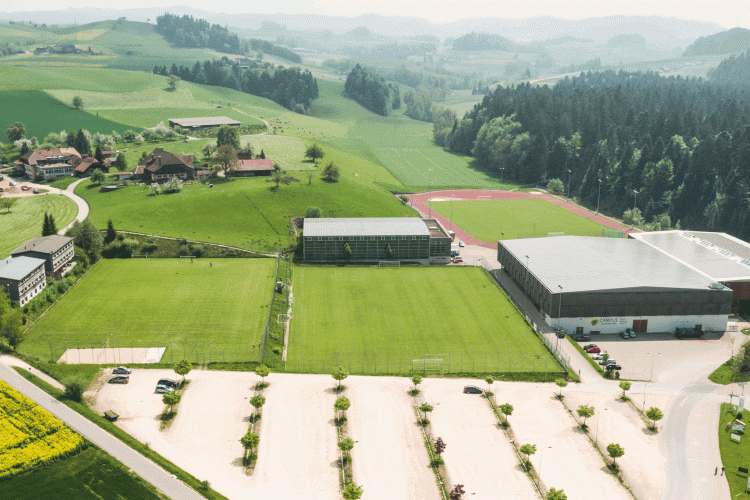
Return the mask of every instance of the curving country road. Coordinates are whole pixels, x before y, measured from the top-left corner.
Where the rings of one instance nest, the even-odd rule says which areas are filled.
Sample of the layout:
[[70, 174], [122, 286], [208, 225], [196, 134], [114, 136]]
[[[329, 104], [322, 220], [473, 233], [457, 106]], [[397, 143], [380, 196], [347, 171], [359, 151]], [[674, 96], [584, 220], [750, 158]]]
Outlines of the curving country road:
[[115, 458], [171, 499], [202, 500], [202, 496], [156, 464], [131, 448], [81, 415], [61, 403], [22, 377], [4, 362], [0, 362], [0, 379], [12, 386], [16, 390], [47, 410], [70, 427]]

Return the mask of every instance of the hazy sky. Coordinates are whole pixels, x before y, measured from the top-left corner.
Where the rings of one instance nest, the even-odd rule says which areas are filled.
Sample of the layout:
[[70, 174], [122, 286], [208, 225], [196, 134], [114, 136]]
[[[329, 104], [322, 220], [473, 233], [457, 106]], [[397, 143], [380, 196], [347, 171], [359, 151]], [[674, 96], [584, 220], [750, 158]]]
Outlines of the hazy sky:
[[299, 13], [311, 13], [350, 16], [368, 13], [422, 17], [434, 22], [441, 23], [463, 18], [478, 17], [522, 18], [544, 15], [572, 19], [613, 15], [656, 15], [710, 21], [728, 28], [739, 26], [750, 28], [750, 0], [654, 0], [646, 1], [600, 0], [579, 1], [565, 0], [334, 0], [275, 0], [270, 2], [227, 0], [215, 0], [208, 2], [201, 0], [133, 0], [123, 3], [115, 4], [89, 0], [69, 0], [61, 2], [56, 0], [0, 0], [0, 12], [36, 10], [56, 10], [71, 7], [77, 8], [91, 6], [128, 8], [181, 5], [218, 12]]

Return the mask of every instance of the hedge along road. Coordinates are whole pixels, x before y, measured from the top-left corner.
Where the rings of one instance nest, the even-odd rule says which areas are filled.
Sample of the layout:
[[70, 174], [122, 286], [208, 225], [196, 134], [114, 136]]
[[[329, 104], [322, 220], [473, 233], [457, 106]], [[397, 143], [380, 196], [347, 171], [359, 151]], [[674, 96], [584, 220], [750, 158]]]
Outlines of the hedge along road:
[[175, 499], [202, 500], [203, 497], [169, 473], [81, 415], [69, 408], [17, 374], [13, 369], [4, 363], [0, 363], [0, 378], [21, 393], [51, 413], [67, 425], [131, 469], [142, 478], [170, 498]]

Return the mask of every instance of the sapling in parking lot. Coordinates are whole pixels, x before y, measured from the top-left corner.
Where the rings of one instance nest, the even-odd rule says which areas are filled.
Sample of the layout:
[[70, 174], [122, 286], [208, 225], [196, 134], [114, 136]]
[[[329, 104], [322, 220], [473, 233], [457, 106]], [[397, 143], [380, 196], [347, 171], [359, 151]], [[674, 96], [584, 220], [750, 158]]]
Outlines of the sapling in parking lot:
[[349, 373], [347, 369], [340, 365], [341, 366], [335, 367], [332, 371], [332, 376], [338, 383], [336, 388], [336, 392], [341, 392], [345, 387], [341, 386], [341, 381], [347, 378]]
[[265, 401], [265, 397], [259, 394], [253, 396], [250, 400], [251, 405], [255, 408], [255, 412], [252, 421], [255, 422], [259, 419], [259, 412], [260, 408], [264, 405]]
[[531, 465], [530, 456], [534, 454], [537, 450], [536, 445], [532, 444], [524, 444], [519, 449], [521, 453], [526, 455], [527, 459], [525, 465], [527, 469], [531, 469]]
[[349, 399], [342, 396], [337, 399], [334, 405], [335, 410], [340, 411], [342, 415], [336, 418], [335, 421], [336, 425], [342, 425], [346, 420], [346, 416], [345, 412], [349, 409], [351, 403]]
[[592, 406], [584, 405], [580, 405], [577, 410], [578, 416], [584, 419], [583, 425], [581, 423], [581, 428], [585, 431], [589, 428], [586, 424], [586, 419], [593, 417], [596, 409]]
[[556, 385], [560, 386], [560, 391], [557, 397], [560, 401], [561, 400], [565, 397], [562, 395], [562, 388], [566, 387], [569, 383], [563, 378], [559, 378], [555, 380]]
[[623, 390], [622, 395], [620, 399], [623, 401], [628, 401], [629, 398], [626, 395], [626, 391], [630, 389], [632, 384], [628, 381], [622, 381], [619, 383], [619, 387]]
[[185, 377], [192, 369], [192, 364], [187, 360], [183, 359], [175, 365], [174, 370], [177, 374], [182, 376], [181, 386], [184, 386], [185, 382]]
[[423, 378], [421, 375], [414, 375], [410, 378], [413, 384], [413, 388], [410, 392], [410, 396], [411, 394], [415, 398], [420, 392], [420, 390], [416, 387], [422, 382]]
[[263, 389], [269, 385], [264, 381], [265, 377], [269, 375], [270, 371], [266, 366], [262, 365], [255, 369], [255, 374], [261, 378], [261, 382], [255, 387], [258, 389]]
[[420, 411], [424, 413], [425, 417], [422, 419], [420, 423], [424, 426], [428, 425], [430, 422], [428, 418], [427, 419], [427, 414], [432, 412], [434, 408], [433, 407], [433, 406], [427, 403], [423, 403], [419, 408]]
[[506, 428], [510, 426], [508, 419], [508, 417], [512, 415], [513, 411], [513, 405], [507, 403], [499, 406], [500, 412], [504, 414], [505, 419], [502, 425]]
[[656, 430], [656, 421], [660, 420], [664, 417], [663, 413], [659, 408], [655, 407], [651, 407], [646, 413], [646, 417], [652, 421], [652, 425], [648, 427], [652, 430]]

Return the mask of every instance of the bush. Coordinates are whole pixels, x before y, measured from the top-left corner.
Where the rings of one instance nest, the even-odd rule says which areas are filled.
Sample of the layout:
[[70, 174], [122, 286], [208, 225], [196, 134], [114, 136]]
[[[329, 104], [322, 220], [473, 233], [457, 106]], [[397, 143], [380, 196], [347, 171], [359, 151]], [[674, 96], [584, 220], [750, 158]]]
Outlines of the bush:
[[64, 380], [65, 389], [64, 393], [66, 397], [74, 401], [78, 402], [82, 402], [86, 386], [85, 380], [78, 378], [73, 378]]
[[564, 194], [564, 186], [563, 182], [559, 179], [551, 179], [547, 185], [547, 190], [553, 194]]

